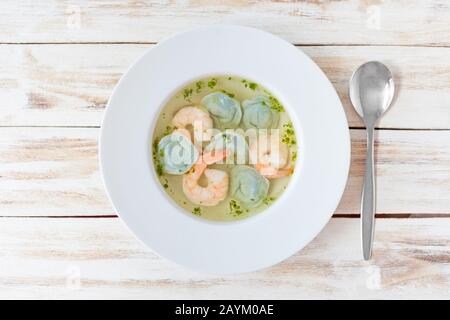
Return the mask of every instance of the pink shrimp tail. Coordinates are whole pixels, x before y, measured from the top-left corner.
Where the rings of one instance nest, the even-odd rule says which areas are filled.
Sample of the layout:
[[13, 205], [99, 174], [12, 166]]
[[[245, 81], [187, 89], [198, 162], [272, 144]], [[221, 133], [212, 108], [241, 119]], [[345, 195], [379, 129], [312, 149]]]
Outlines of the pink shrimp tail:
[[220, 150], [222, 151], [204, 153], [202, 157], [201, 158], [204, 164], [209, 165], [219, 162], [227, 157], [227, 151], [225, 150]]
[[291, 168], [287, 168], [278, 170], [268, 165], [266, 165], [256, 164], [255, 167], [260, 173], [262, 175], [269, 179], [275, 179], [291, 175], [293, 173], [293, 169]]

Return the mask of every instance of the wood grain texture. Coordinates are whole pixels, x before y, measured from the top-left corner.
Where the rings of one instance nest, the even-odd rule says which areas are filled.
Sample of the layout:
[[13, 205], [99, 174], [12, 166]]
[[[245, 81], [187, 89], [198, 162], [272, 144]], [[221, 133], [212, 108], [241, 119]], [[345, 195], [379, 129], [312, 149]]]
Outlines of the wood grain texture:
[[368, 262], [362, 261], [359, 243], [359, 221], [355, 219], [333, 219], [316, 239], [298, 254], [271, 268], [257, 272], [226, 277], [200, 274], [186, 270], [159, 257], [134, 239], [118, 219], [35, 219], [1, 218], [0, 223], [0, 298], [98, 298], [105, 299], [109, 298], [206, 299], [230, 299], [331, 298], [352, 299], [375, 298], [384, 299], [393, 298], [406, 299], [421, 298], [450, 299], [450, 219], [378, 219], [373, 261]]
[[[146, 1], [76, 0], [19, 1], [2, 0], [0, 7], [0, 298], [71, 298], [240, 299], [350, 298], [450, 299], [450, 218], [430, 218], [437, 214], [450, 214], [450, 131], [382, 130], [376, 132], [377, 187], [378, 195], [377, 212], [389, 215], [389, 219], [377, 219], [374, 258], [371, 262], [361, 261], [359, 219], [334, 218], [317, 238], [302, 251], [277, 266], [255, 273], [225, 277], [200, 274], [185, 270], [159, 257], [134, 239], [118, 219], [102, 217], [114, 214], [104, 192], [98, 167], [97, 140], [98, 127], [112, 89], [129, 65], [154, 43], [186, 28], [218, 23], [248, 25], [268, 31], [300, 46], [324, 71], [335, 87], [342, 100], [351, 128], [363, 125], [348, 102], [348, 79], [357, 65], [369, 60], [382, 60], [393, 70], [398, 92], [393, 107], [378, 125], [385, 129], [450, 129], [450, 3], [446, 0], [411, 1], [407, 0], [278, 1], [160, 0]], [[352, 163], [347, 187], [336, 213], [354, 217], [358, 211], [362, 181], [365, 138], [363, 130], [352, 130]], [[424, 214], [422, 219], [395, 219], [394, 214]], [[87, 216], [98, 218], [40, 218], [23, 216]]]
[[[99, 126], [105, 106], [114, 86], [127, 67], [145, 48], [130, 48], [131, 52], [124, 47], [96, 45], [89, 46], [77, 45], [56, 45], [20, 46], [0, 45], [0, 61], [4, 62], [0, 68], [0, 95], [2, 99], [2, 106], [0, 110], [0, 125], [36, 126]], [[122, 54], [118, 53], [123, 50]]]
[[81, 215], [112, 214], [112, 209], [106, 198], [98, 169], [97, 148], [98, 129], [44, 128], [0, 128], [0, 215]]
[[[443, 150], [450, 150], [450, 131], [415, 131], [379, 130], [375, 133], [375, 141], [376, 185], [377, 194], [376, 213], [450, 213], [450, 154]], [[352, 160], [348, 182], [337, 213], [354, 213], [360, 211], [360, 200], [363, 180], [366, 145], [366, 133], [362, 130], [351, 130], [352, 148]]]
[[[0, 66], [0, 95], [2, 99], [2, 106], [0, 110], [0, 126], [99, 126], [103, 115], [103, 111], [115, 84], [131, 63], [143, 54], [149, 45], [0, 45], [0, 61], [5, 61]], [[354, 111], [348, 98], [348, 81], [353, 71], [362, 63], [369, 60], [382, 60], [394, 71], [397, 93], [392, 109], [382, 118], [378, 126], [383, 128], [450, 129], [450, 48], [369, 47], [339, 47], [319, 46], [301, 48], [323, 69], [335, 87], [343, 103], [350, 127], [359, 127], [363, 124]]]
[[302, 48], [323, 70], [333, 84], [340, 97], [346, 111], [350, 127], [363, 127], [363, 123], [354, 110], [349, 99], [349, 91], [348, 84], [352, 74], [359, 66], [365, 62], [373, 60], [383, 61], [391, 70], [394, 77], [396, 93], [391, 107], [388, 111], [380, 120], [376, 127], [383, 128], [445, 129], [450, 128], [450, 48], [368, 47], [319, 47], [303, 47]]
[[450, 44], [450, 6], [447, 0], [425, 0], [421, 1], [397, 0], [354, 0], [332, 1], [313, 0], [305, 1], [249, 1], [239, 0], [223, 1], [219, 0], [135, 1], [86, 0], [70, 1], [23, 1], [5, 0], [0, 2], [0, 42], [143, 42], [156, 42], [176, 32], [200, 25], [220, 23], [248, 25], [272, 32], [294, 43], [305, 44], [377, 44], [446, 46]]
[[[93, 128], [0, 128], [0, 216], [107, 215], [115, 214], [105, 195], [98, 168], [97, 149], [97, 137], [100, 130]], [[378, 192], [377, 212], [389, 214], [401, 213], [424, 214], [450, 214], [450, 131], [418, 131], [378, 130], [376, 136], [377, 188]], [[341, 214], [354, 214], [359, 213], [365, 151], [365, 133], [361, 130], [351, 130], [352, 144], [352, 161], [349, 179], [344, 195], [336, 213]]]

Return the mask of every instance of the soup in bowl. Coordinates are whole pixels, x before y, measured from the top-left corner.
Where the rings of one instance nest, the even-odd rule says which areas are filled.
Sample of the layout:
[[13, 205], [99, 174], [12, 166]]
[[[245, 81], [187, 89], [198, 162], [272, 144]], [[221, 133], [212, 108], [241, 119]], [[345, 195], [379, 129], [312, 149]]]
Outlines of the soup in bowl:
[[298, 48], [277, 37], [256, 29], [237, 26], [209, 26], [181, 33], [152, 46], [121, 78], [110, 98], [101, 129], [99, 158], [106, 190], [115, 210], [133, 233], [157, 254], [191, 269], [217, 274], [246, 272], [268, 267], [285, 259], [305, 246], [322, 230], [336, 208], [345, 187], [350, 160], [350, 142], [347, 122], [338, 96], [323, 72]]
[[159, 113], [152, 139], [152, 159], [160, 184], [171, 199], [186, 212], [210, 220], [221, 221], [240, 220], [256, 214], [271, 206], [283, 193], [291, 179], [298, 155], [298, 146], [295, 130], [289, 114], [277, 97], [258, 83], [238, 76], [223, 75], [199, 79], [185, 86], [171, 97]]

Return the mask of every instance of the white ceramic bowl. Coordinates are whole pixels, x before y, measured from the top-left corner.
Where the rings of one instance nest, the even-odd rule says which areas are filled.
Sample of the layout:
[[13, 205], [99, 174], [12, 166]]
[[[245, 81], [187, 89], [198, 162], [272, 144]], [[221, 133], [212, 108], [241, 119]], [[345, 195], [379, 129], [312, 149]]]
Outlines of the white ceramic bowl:
[[[100, 162], [107, 193], [116, 211], [135, 235], [158, 254], [186, 267], [210, 273], [225, 274], [252, 271], [270, 266], [285, 259], [301, 249], [315, 237], [325, 225], [338, 205], [346, 183], [350, 160], [350, 144], [348, 126], [341, 103], [332, 85], [317, 65], [300, 50], [284, 40], [260, 30], [238, 26], [214, 26], [199, 28], [175, 35], [150, 49], [129, 69], [119, 82], [110, 99], [102, 126], [100, 142]], [[223, 223], [209, 221], [186, 214], [168, 198], [157, 180], [151, 157], [151, 138], [157, 116], [167, 100], [178, 90], [195, 79], [218, 75], [234, 75], [253, 80], [270, 90], [283, 104], [290, 114], [298, 136], [299, 146], [298, 165], [289, 185], [281, 198], [265, 211], [250, 218], [239, 221]]]

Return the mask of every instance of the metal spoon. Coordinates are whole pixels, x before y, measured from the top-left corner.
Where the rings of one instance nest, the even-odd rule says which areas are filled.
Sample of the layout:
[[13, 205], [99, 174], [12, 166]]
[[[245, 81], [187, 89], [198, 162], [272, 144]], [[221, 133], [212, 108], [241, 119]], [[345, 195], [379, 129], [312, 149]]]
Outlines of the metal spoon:
[[392, 75], [389, 69], [382, 63], [375, 61], [370, 61], [360, 66], [353, 74], [350, 80], [349, 92], [351, 101], [355, 109], [364, 122], [367, 132], [367, 151], [363, 190], [362, 194], [361, 217], [362, 246], [364, 259], [367, 260], [371, 259], [374, 228], [374, 220], [376, 197], [375, 193], [373, 143], [374, 145], [373, 135], [376, 122], [389, 107], [392, 101], [394, 94], [394, 83]]

